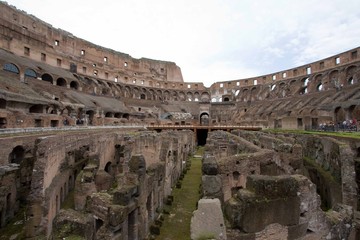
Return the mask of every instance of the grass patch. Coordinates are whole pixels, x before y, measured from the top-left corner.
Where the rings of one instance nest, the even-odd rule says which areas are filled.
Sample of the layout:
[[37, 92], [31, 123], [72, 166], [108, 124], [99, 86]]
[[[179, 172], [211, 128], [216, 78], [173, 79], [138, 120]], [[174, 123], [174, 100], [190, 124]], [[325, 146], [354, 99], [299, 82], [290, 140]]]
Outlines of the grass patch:
[[274, 133], [286, 133], [301, 134], [318, 135], [329, 136], [338, 137], [342, 137], [351, 138], [360, 139], [360, 132], [344, 132], [340, 131], [336, 132], [332, 132], [314, 131], [299, 130], [293, 129], [295, 130], [277, 129], [264, 129], [263, 132]]
[[[170, 209], [170, 214], [166, 216], [160, 231], [160, 235], [155, 239], [160, 240], [179, 240], [190, 239], [190, 223], [193, 211], [196, 210], [196, 205], [200, 197], [199, 190], [199, 186], [201, 182], [201, 158], [190, 157], [191, 164], [191, 168], [187, 172], [182, 182], [182, 186], [180, 189], [174, 188], [172, 194], [174, 196], [174, 200]], [[204, 149], [199, 147], [194, 155], [202, 155]]]

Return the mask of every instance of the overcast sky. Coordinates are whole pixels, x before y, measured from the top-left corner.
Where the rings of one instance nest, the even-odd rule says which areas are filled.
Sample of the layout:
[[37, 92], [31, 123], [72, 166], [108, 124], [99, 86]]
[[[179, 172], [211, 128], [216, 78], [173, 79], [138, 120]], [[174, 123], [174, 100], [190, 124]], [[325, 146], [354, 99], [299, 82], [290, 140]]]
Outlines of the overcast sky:
[[76, 36], [105, 47], [128, 54], [135, 58], [143, 57], [176, 62], [181, 68], [185, 82], [204, 82], [207, 87], [214, 82], [239, 79], [272, 73], [294, 67], [330, 56], [360, 46], [360, 0], [354, 0], [163, 0], [57, 0], [7, 0], [8, 3]]

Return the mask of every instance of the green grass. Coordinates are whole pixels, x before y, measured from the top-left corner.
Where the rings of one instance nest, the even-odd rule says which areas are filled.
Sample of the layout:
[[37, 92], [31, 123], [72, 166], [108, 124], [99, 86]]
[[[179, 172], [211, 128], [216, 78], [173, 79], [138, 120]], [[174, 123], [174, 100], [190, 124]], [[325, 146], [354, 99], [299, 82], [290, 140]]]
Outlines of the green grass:
[[[199, 191], [199, 187], [201, 182], [201, 158], [191, 158], [191, 167], [188, 171], [184, 178], [182, 182], [182, 188], [178, 189], [174, 188], [172, 195], [174, 196], [174, 201], [170, 209], [170, 215], [165, 215], [165, 219], [160, 231], [160, 235], [155, 239], [160, 240], [186, 240], [190, 239], [190, 223], [193, 211], [196, 210], [196, 204], [200, 197]], [[200, 156], [203, 152], [203, 148], [199, 148], [195, 154]]]
[[266, 129], [261, 131], [272, 133], [285, 133], [302, 134], [321, 135], [327, 136], [342, 137], [353, 138], [360, 139], [360, 132], [344, 132], [340, 131], [336, 132], [316, 131], [297, 130], [296, 129], [292, 130], [280, 129]]

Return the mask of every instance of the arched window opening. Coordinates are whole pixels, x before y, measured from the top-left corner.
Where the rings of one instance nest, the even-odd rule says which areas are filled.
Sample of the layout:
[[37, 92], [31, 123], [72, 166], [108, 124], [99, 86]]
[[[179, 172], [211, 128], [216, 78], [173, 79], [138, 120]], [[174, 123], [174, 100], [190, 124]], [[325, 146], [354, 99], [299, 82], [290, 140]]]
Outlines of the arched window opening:
[[9, 155], [9, 163], [13, 163], [20, 164], [23, 160], [25, 157], [25, 149], [21, 146], [16, 146]]
[[105, 167], [104, 169], [107, 173], [112, 174], [112, 163], [110, 162], [108, 162]]
[[116, 118], [121, 118], [121, 113], [115, 113], [114, 116]]
[[3, 70], [18, 74], [19, 74], [19, 70], [17, 66], [11, 63], [5, 63], [3, 67]]
[[300, 95], [307, 94], [308, 93], [308, 89], [309, 88], [305, 87], [300, 91]]
[[200, 116], [200, 125], [209, 125], [209, 114], [207, 113], [202, 113]]
[[211, 102], [217, 102], [217, 99], [215, 97], [211, 99]]
[[144, 99], [142, 100], [146, 99], [146, 95], [145, 94], [141, 94], [140, 97], [140, 99]]
[[67, 84], [65, 79], [63, 78], [58, 78], [56, 84], [58, 86], [66, 87]]
[[227, 97], [226, 97], [222, 100], [225, 102], [229, 102], [229, 98]]
[[79, 86], [77, 82], [76, 81], [72, 81], [70, 84], [70, 88], [76, 90], [78, 90], [78, 86]]
[[93, 119], [95, 114], [94, 111], [90, 110], [86, 112], [87, 117], [88, 121], [88, 124], [91, 125], [93, 124]]
[[37, 75], [35, 71], [33, 70], [28, 68], [28, 69], [25, 70], [25, 75], [26, 77], [37, 78]]
[[319, 90], [319, 92], [323, 90], [323, 85], [321, 82], [319, 85], [318, 83], [317, 90], [318, 92]]
[[53, 79], [51, 75], [44, 73], [46, 74], [43, 74], [41, 78], [42, 80], [50, 83], [53, 84]]
[[351, 85], [355, 84], [354, 83], [354, 81], [353, 77], [350, 77], [348, 80], [348, 84]]
[[39, 105], [34, 105], [30, 107], [29, 112], [32, 113], [41, 113], [45, 112], [42, 110], [44, 109], [43, 105], [41, 105], [37, 104]]
[[309, 78], [307, 78], [302, 81], [304, 82], [303, 86], [308, 86], [309, 80]]

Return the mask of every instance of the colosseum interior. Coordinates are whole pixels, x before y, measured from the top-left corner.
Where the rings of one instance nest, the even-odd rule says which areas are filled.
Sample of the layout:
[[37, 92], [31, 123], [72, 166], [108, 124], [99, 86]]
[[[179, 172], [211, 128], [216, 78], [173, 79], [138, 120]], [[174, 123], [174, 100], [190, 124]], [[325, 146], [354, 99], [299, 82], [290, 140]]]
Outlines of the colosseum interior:
[[[225, 219], [220, 232], [208, 238], [191, 237], [195, 239], [360, 239], [360, 143], [356, 120], [360, 120], [360, 47], [314, 62], [288, 70], [251, 78], [217, 82], [208, 87], [200, 82], [184, 82], [180, 67], [173, 62], [155, 60], [144, 58], [136, 59], [127, 54], [96, 45], [57, 28], [4, 2], [0, 2], [0, 144], [1, 177], [0, 206], [0, 239], [116, 239], [121, 240], [156, 239], [167, 204], [173, 199], [172, 193], [188, 168], [188, 161], [199, 146], [203, 146], [201, 188], [201, 203], [220, 202], [220, 211]], [[351, 121], [353, 126], [342, 124]]]

